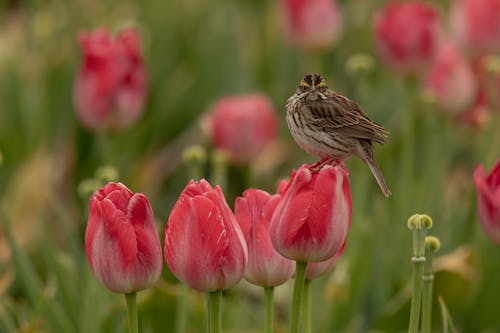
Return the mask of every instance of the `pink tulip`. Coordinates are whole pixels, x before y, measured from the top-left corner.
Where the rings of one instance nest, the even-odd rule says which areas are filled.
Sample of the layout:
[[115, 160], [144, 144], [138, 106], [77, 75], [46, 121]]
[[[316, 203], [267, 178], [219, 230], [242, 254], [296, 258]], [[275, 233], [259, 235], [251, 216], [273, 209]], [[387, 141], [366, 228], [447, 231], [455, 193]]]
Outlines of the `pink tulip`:
[[313, 51], [319, 51], [327, 49], [337, 41], [341, 33], [342, 27], [342, 15], [339, 6], [335, 0], [281, 0], [281, 8], [285, 33], [289, 41], [293, 44], [302, 49]]
[[261, 94], [254, 94], [253, 95], [226, 97], [221, 99], [214, 105], [212, 113], [209, 115], [208, 120], [209, 133], [212, 137], [214, 146], [224, 151], [232, 162], [242, 164], [247, 163], [254, 159], [268, 144], [274, 141], [277, 135], [277, 131], [278, 121], [271, 102], [267, 97]]
[[245, 279], [251, 283], [259, 286], [268, 287], [274, 287], [282, 284], [292, 277], [295, 267], [295, 263], [277, 253], [272, 244], [269, 232], [271, 218], [280, 199], [280, 195], [271, 195], [264, 191], [255, 189], [248, 189], [243, 193], [243, 197], [237, 197], [235, 207], [235, 214], [240, 226], [248, 246], [249, 256], [249, 260], [245, 272]]
[[477, 191], [477, 205], [479, 220], [487, 236], [492, 240], [498, 244], [500, 244], [500, 159], [496, 163], [496, 164], [487, 176], [483, 165], [479, 165], [474, 172], [474, 180]]
[[270, 233], [273, 245], [280, 254], [288, 258], [298, 261], [313, 261], [317, 262], [324, 261], [334, 256], [339, 250], [346, 240], [351, 220], [352, 206], [350, 189], [348, 181], [348, 172], [343, 163], [323, 166], [319, 171], [308, 165], [301, 166], [298, 171], [292, 173], [290, 181], [272, 217]]
[[338, 261], [345, 248], [345, 242], [334, 256], [325, 261], [319, 262], [309, 262], [307, 265], [305, 279], [308, 280], [312, 280], [317, 278], [331, 271]]
[[146, 197], [140, 193], [133, 193], [124, 185], [120, 183], [108, 183], [105, 187], [95, 192], [90, 199], [90, 209], [85, 238], [85, 250], [91, 269], [99, 280], [111, 291], [119, 293], [129, 293], [145, 289], [153, 285], [159, 279], [162, 269], [162, 258], [161, 247], [152, 209]]
[[500, 51], [500, 0], [456, 0], [452, 8], [451, 15], [451, 23], [454, 34], [459, 41], [466, 47], [471, 50], [479, 52], [496, 52]]
[[378, 53], [385, 64], [390, 68], [403, 74], [416, 73], [429, 65], [436, 53], [440, 37], [440, 24], [437, 10], [432, 6], [420, 1], [395, 1], [389, 3], [386, 7], [377, 13], [374, 18], [374, 24], [375, 42]]
[[488, 105], [488, 98], [487, 94], [485, 90], [480, 88], [480, 89], [476, 96], [473, 106], [464, 112], [459, 115], [459, 120], [476, 129], [481, 129], [489, 122], [490, 118], [490, 108]]
[[83, 61], [82, 66], [76, 78], [74, 89], [74, 102], [78, 117], [84, 126], [94, 131], [109, 131], [126, 129], [133, 124], [144, 110], [147, 92], [147, 75], [140, 51], [139, 35], [134, 30], [127, 30], [122, 32], [113, 39], [106, 30], [101, 29], [91, 32], [84, 32], [79, 35], [79, 41], [83, 54]]
[[177, 278], [191, 287], [199, 291], [210, 292], [230, 288], [239, 282], [243, 276], [248, 257], [247, 247], [243, 235], [234, 215], [225, 200], [224, 195], [219, 186], [212, 188], [208, 182], [202, 180], [198, 182], [190, 181], [181, 194], [172, 210], [165, 228], [164, 239], [164, 256], [169, 268]]
[[427, 76], [426, 85], [427, 90], [434, 96], [439, 106], [446, 110], [453, 112], [458, 112], [463, 111], [473, 103], [477, 92], [477, 84], [475, 75], [471, 66], [467, 60], [453, 44], [445, 44], [440, 49], [432, 66]]

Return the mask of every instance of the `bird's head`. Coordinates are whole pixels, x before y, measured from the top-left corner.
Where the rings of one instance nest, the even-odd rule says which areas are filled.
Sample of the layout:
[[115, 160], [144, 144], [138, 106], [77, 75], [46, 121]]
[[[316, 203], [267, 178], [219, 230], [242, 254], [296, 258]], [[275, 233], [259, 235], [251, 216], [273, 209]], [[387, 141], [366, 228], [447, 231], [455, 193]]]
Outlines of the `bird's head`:
[[314, 73], [307, 73], [301, 81], [299, 86], [296, 92], [296, 94], [305, 99], [309, 101], [314, 101], [320, 99], [326, 99], [329, 93], [329, 89], [322, 75]]

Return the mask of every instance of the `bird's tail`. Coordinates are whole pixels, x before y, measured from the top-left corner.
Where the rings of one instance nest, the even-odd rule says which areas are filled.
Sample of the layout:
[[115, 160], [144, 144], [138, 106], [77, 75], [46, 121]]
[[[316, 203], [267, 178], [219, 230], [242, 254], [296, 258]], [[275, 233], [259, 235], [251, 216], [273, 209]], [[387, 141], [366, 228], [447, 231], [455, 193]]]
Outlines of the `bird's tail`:
[[363, 153], [362, 160], [367, 164], [376, 180], [379, 186], [385, 197], [389, 197], [392, 194], [388, 187], [386, 183], [383, 175], [374, 156], [373, 148], [371, 145], [368, 147], [363, 147]]
[[392, 194], [388, 187], [386, 183], [383, 175], [375, 159], [375, 158], [371, 159], [367, 159], [366, 162], [375, 178], [380, 188], [385, 196], [388, 197]]

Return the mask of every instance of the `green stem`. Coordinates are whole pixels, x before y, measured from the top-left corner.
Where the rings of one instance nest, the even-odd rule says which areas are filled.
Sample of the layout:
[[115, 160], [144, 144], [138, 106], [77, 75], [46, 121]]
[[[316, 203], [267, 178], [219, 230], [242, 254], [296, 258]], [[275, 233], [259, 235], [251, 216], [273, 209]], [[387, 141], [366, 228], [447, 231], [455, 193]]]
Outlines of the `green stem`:
[[96, 142], [97, 148], [99, 156], [99, 165], [114, 165], [114, 159], [111, 139], [110, 134], [105, 132], [97, 133]]
[[303, 299], [302, 306], [302, 333], [310, 333], [312, 332], [311, 307], [311, 292], [310, 288], [311, 284], [311, 280], [306, 279], [304, 285]]
[[296, 266], [294, 286], [291, 314], [290, 329], [290, 333], [299, 333], [300, 312], [303, 294], [306, 266], [307, 268], [307, 262], [303, 262], [297, 261]]
[[138, 327], [137, 306], [136, 299], [136, 292], [131, 292], [133, 293], [129, 293], [125, 294], [126, 301], [128, 312], [129, 332], [132, 333], [137, 333], [139, 332]]
[[433, 263], [434, 253], [439, 249], [440, 245], [439, 241], [436, 237], [430, 236], [425, 238], [425, 256], [426, 260], [424, 264], [423, 283], [422, 317], [422, 333], [431, 333], [432, 313], [432, 304], [433, 284], [434, 276], [432, 267]]
[[423, 288], [422, 311], [422, 333], [431, 333], [432, 306], [433, 281], [434, 275], [433, 277], [432, 271], [428, 276], [424, 271], [423, 282]]
[[208, 294], [209, 312], [209, 333], [221, 333], [221, 329], [222, 301], [221, 303], [222, 295], [222, 289], [217, 291], [211, 292]]
[[182, 333], [186, 332], [187, 323], [188, 315], [188, 304], [189, 288], [186, 284], [181, 284], [181, 289], [180, 294], [177, 300], [177, 307], [176, 318], [175, 333]]
[[222, 189], [226, 189], [227, 179], [227, 159], [224, 152], [217, 150], [213, 150], [211, 158], [211, 169], [212, 175], [211, 180], [214, 185], [219, 185]]
[[273, 305], [273, 301], [274, 287], [266, 287], [264, 288], [265, 292], [265, 306], [266, 310], [265, 319], [265, 332], [268, 333], [273, 333], [273, 320], [274, 316]]
[[424, 270], [425, 256], [425, 243], [426, 229], [432, 227], [432, 221], [429, 216], [416, 214], [411, 217], [408, 222], [408, 227], [413, 230], [413, 255], [412, 259], [413, 267], [413, 286], [410, 312], [409, 333], [418, 333], [420, 315], [420, 310], [422, 295], [422, 278]]
[[207, 333], [212, 333], [212, 303], [210, 297], [210, 293], [207, 293], [206, 296], [207, 315]]

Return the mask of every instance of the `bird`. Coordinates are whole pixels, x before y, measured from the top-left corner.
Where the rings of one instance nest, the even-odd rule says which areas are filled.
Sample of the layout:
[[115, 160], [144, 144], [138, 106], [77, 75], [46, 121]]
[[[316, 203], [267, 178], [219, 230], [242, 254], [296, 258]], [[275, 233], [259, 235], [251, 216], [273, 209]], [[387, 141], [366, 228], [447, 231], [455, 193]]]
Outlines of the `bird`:
[[386, 129], [369, 118], [359, 105], [350, 99], [330, 89], [322, 75], [314, 73], [309, 73], [304, 76], [294, 94], [288, 98], [286, 105], [286, 121], [292, 135], [298, 146], [308, 153], [322, 159], [314, 166], [321, 166], [337, 160], [345, 160], [354, 155], [361, 159], [370, 169], [384, 195], [390, 197], [391, 193], [376, 160], [374, 150], [374, 143], [382, 144], [386, 143], [389, 133]]

